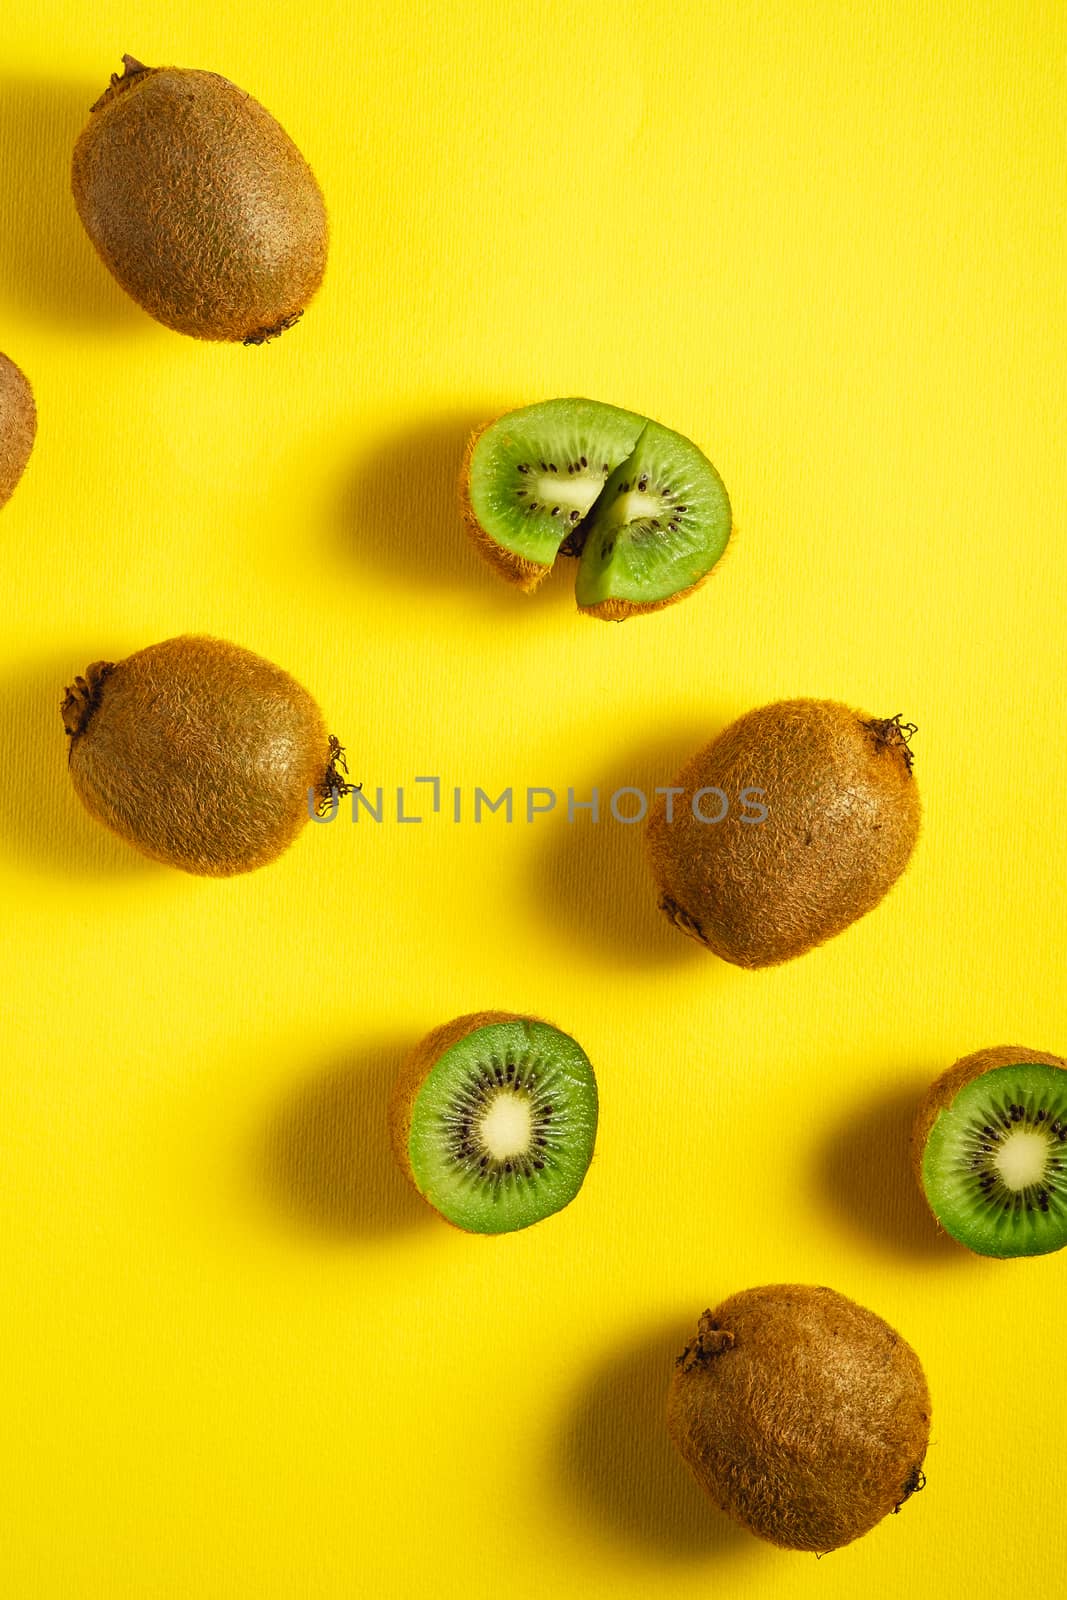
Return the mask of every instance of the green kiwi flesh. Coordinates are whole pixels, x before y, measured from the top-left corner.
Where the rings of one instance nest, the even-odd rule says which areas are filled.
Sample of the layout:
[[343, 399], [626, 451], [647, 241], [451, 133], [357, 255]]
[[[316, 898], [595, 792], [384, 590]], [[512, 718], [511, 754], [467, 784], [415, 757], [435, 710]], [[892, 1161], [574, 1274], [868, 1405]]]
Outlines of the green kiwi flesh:
[[310, 167], [283, 129], [256, 100], [216, 73], [176, 68], [150, 69], [126, 55], [124, 75], [114, 75], [77, 142], [73, 157], [72, 188], [79, 215], [102, 260], [130, 296], [165, 326], [199, 338], [261, 344], [297, 321], [323, 279], [329, 233], [323, 198]]
[[257, 868], [276, 858], [296, 837], [317, 805], [350, 788], [337, 772], [344, 754], [337, 740], [327, 733], [321, 712], [309, 693], [283, 670], [238, 645], [202, 636], [182, 636], [147, 648], [117, 663], [95, 662], [68, 688], [60, 710], [69, 739], [69, 772], [77, 794], [92, 815], [148, 857], [199, 875], [227, 876]]
[[7, 356], [0, 354], [0, 508], [7, 503], [18, 484], [29, 460], [36, 436], [37, 418], [32, 389], [24, 374]]
[[1052, 1253], [1067, 1245], [1067, 1070], [1055, 1057], [1027, 1060], [987, 1068], [960, 1085], [935, 1115], [922, 1144], [920, 1183], [938, 1223], [955, 1239], [977, 1254], [1003, 1259]]
[[574, 1039], [546, 1022], [494, 1013], [496, 1018], [450, 1038], [427, 1062], [405, 1112], [406, 1138], [400, 1153], [418, 1191], [447, 1220], [470, 1233], [497, 1234], [525, 1228], [564, 1208], [578, 1193], [592, 1157], [598, 1118], [597, 1085], [590, 1061]]
[[754, 1534], [781, 1547], [825, 1553], [855, 1540], [900, 1506], [925, 1482], [922, 1471], [929, 1435], [930, 1397], [921, 1365], [913, 1349], [881, 1318], [829, 1288], [776, 1284], [739, 1293], [701, 1316], [696, 1335], [678, 1359], [668, 1401], [668, 1426], [674, 1444], [711, 1500]]
[[467, 525], [482, 555], [506, 578], [530, 593], [561, 555], [579, 558], [577, 601], [584, 612], [612, 621], [667, 605], [691, 592], [721, 557], [730, 536], [731, 512], [725, 490], [713, 466], [689, 440], [637, 414], [584, 398], [545, 401], [504, 415], [477, 432], [470, 442], [461, 479], [461, 499]]
[[707, 576], [726, 550], [731, 530], [731, 506], [724, 486], [714, 467], [688, 439], [651, 421], [645, 425], [630, 455], [612, 473], [587, 517], [576, 588], [579, 608], [619, 620], [630, 612], [658, 608], [691, 591]]
[[[738, 719], [684, 766], [673, 782], [672, 811], [662, 790], [650, 811], [646, 840], [661, 910], [682, 931], [725, 960], [749, 969], [790, 960], [832, 937], [877, 905], [906, 867], [918, 838], [921, 810], [908, 741], [915, 730], [898, 717], [878, 719], [836, 702], [800, 699], [763, 706]], [[701, 821], [693, 807], [700, 790], [719, 790], [729, 807], [719, 822]], [[702, 802], [702, 814], [714, 817], [722, 801]], [[743, 802], [745, 792], [758, 794], [758, 802]], [[766, 808], [762, 821], [755, 804]]]

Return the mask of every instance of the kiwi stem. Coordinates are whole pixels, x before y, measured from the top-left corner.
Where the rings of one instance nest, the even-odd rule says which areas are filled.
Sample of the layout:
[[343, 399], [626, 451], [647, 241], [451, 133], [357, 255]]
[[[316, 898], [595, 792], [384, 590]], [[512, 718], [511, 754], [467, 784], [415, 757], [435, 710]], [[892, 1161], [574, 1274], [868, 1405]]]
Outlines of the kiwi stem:
[[669, 895], [663, 895], [659, 902], [659, 908], [678, 929], [707, 948], [711, 948], [710, 942], [705, 935], [699, 922], [694, 919]]
[[329, 741], [330, 756], [323, 780], [318, 787], [319, 802], [317, 809], [318, 815], [323, 815], [336, 803], [335, 798], [339, 799], [362, 788], [362, 784], [354, 784], [347, 781], [348, 766], [345, 751], [336, 736], [330, 734]]
[[257, 346], [265, 344], [278, 337], [297, 323], [304, 314], [302, 310], [286, 315], [275, 324], [270, 327], [254, 330], [245, 336], [242, 342], [245, 346]]
[[128, 53], [122, 56], [124, 68], [123, 74], [111, 73], [109, 87], [91, 108], [91, 112], [96, 112], [128, 89], [130, 86], [155, 70], [146, 66]]
[[114, 662], [98, 661], [90, 665], [83, 676], [76, 676], [73, 685], [66, 687], [65, 696], [60, 708], [66, 732], [72, 741], [83, 733], [98, 705], [103, 684], [114, 670]]
[[911, 1496], [925, 1488], [927, 1480], [924, 1472], [919, 1468], [914, 1468], [905, 1484], [901, 1500], [893, 1508], [894, 1514], [898, 1514], [904, 1505]]
[[686, 1347], [681, 1356], [676, 1359], [676, 1365], [689, 1372], [693, 1367], [705, 1365], [712, 1358], [733, 1347], [735, 1341], [733, 1332], [717, 1327], [710, 1310], [706, 1310], [699, 1319], [697, 1335]]
[[886, 719], [874, 719], [864, 722], [863, 726], [873, 734], [877, 743], [884, 748], [896, 748], [902, 753], [906, 768], [910, 772], [913, 766], [914, 756], [910, 748], [910, 740], [918, 730], [915, 724], [902, 722], [902, 714], [898, 713], [894, 717]]

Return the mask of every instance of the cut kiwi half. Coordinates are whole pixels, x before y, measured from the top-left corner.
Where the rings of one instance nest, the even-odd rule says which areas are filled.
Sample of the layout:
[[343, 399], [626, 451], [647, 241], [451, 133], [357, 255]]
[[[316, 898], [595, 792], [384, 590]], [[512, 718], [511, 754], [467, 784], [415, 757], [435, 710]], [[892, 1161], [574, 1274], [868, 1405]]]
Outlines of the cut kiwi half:
[[464, 517], [479, 550], [499, 574], [529, 593], [537, 587], [560, 555], [578, 558], [577, 601], [582, 611], [611, 621], [658, 609], [685, 597], [707, 577], [727, 547], [732, 525], [730, 502], [718, 472], [696, 446], [681, 435], [635, 413], [587, 399], [573, 398], [548, 401], [508, 413], [475, 432], [469, 444], [460, 482]]
[[545, 1021], [505, 1012], [483, 1012], [458, 1018], [429, 1034], [412, 1053], [398, 1077], [391, 1108], [391, 1129], [396, 1159], [422, 1196], [451, 1224], [470, 1233], [497, 1234], [525, 1228], [564, 1208], [580, 1190], [593, 1153], [598, 1119], [598, 1093], [592, 1066], [576, 1040]]
[[966, 1056], [933, 1084], [920, 1109], [914, 1136], [914, 1156], [920, 1183], [935, 1218], [952, 1237], [976, 1253], [1001, 1259], [1047, 1254], [1067, 1245], [1067, 1064], [1061, 1058], [1009, 1045]]

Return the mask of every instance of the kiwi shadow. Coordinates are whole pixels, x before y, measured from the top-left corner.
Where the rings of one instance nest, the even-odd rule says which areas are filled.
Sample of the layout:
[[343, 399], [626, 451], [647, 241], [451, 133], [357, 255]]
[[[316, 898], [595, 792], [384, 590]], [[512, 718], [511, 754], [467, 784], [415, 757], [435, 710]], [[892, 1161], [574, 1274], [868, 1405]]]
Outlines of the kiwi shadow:
[[897, 1086], [852, 1111], [837, 1124], [816, 1154], [815, 1180], [818, 1190], [831, 1207], [867, 1244], [923, 1263], [965, 1261], [968, 1253], [937, 1225], [922, 1196], [910, 1160], [911, 1129], [926, 1086], [925, 1081], [910, 1088]]
[[423, 588], [454, 603], [463, 602], [488, 615], [530, 616], [531, 608], [553, 602], [574, 609], [574, 563], [564, 560], [543, 582], [535, 596], [527, 595], [498, 576], [478, 553], [464, 525], [459, 502], [458, 482], [466, 446], [471, 433], [493, 413], [492, 407], [476, 412], [455, 412], [428, 418], [385, 439], [355, 463], [337, 495], [334, 522], [336, 547], [344, 563], [355, 573], [368, 566], [382, 571], [396, 587], [397, 595]]
[[592, 1375], [557, 1442], [558, 1488], [568, 1507], [611, 1539], [660, 1561], [689, 1562], [735, 1559], [759, 1553], [754, 1539], [709, 1502], [673, 1446], [666, 1426], [667, 1396], [674, 1363], [692, 1330], [678, 1321], [613, 1352]]
[[338, 1239], [374, 1239], [435, 1222], [432, 1212], [402, 1175], [393, 1157], [388, 1130], [388, 1100], [400, 1066], [410, 1043], [388, 1042], [347, 1054], [294, 1089], [276, 1109], [253, 1146], [253, 1179], [260, 1198], [297, 1227]]
[[[547, 830], [541, 851], [532, 857], [533, 903], [576, 948], [595, 947], [615, 964], [639, 968], [703, 964], [710, 972], [723, 973], [724, 963], [678, 931], [659, 910], [657, 890], [645, 856], [645, 821], [618, 822], [611, 812], [611, 799], [619, 789], [638, 789], [652, 803], [656, 788], [670, 784], [682, 764], [711, 736], [707, 721], [698, 729], [692, 725], [665, 731], [645, 745], [634, 748], [623, 763], [587, 777], [584, 785], [575, 784], [575, 802], [590, 801], [594, 787], [599, 793], [599, 820], [595, 823], [589, 810], [577, 811], [571, 823], [564, 796]], [[619, 811], [626, 816], [639, 807], [636, 795], [619, 796]]]
[[0, 849], [20, 866], [68, 877], [114, 877], [164, 873], [168, 870], [144, 857], [92, 818], [78, 799], [67, 771], [68, 743], [59, 710], [65, 686], [90, 658], [88, 650], [50, 659], [0, 682]]
[[71, 192], [71, 160], [75, 142], [105, 84], [0, 78], [0, 191], [4, 198], [4, 224], [0, 232], [0, 294], [28, 315], [57, 323], [105, 323], [109, 332], [144, 324], [145, 316], [118, 286], [98, 257], [79, 220]]

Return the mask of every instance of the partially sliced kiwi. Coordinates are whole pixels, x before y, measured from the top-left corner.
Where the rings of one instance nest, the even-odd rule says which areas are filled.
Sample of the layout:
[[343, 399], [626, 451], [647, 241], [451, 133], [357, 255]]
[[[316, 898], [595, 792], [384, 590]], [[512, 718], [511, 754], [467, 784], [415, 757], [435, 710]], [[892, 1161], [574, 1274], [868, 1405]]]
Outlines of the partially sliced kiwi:
[[561, 546], [573, 544], [576, 530], [599, 495], [614, 468], [629, 455], [644, 425], [643, 417], [590, 399], [550, 400], [506, 414], [478, 431], [470, 442], [462, 487], [468, 525], [483, 555], [505, 576], [530, 593], [549, 571]]
[[588, 1057], [572, 1037], [543, 1021], [500, 1011], [463, 1016], [429, 1034], [413, 1052], [398, 1078], [391, 1109], [391, 1128], [396, 1158], [422, 1196], [450, 1223], [471, 1233], [496, 1234], [526, 1228], [568, 1205], [580, 1189], [593, 1153], [598, 1117], [597, 1083]]
[[922, 1188], [935, 1217], [950, 1235], [976, 1253], [1002, 1259], [1051, 1253], [1067, 1245], [1067, 1062], [1018, 1047], [1001, 1047], [967, 1056], [933, 1085], [920, 1111], [916, 1132], [916, 1159]]
[[710, 571], [725, 550], [732, 524], [728, 496], [714, 467], [690, 441], [640, 415], [588, 399], [570, 398], [543, 402], [503, 415], [476, 432], [469, 443], [461, 480], [461, 497], [466, 523], [480, 551], [500, 575], [529, 593], [536, 589], [559, 555], [580, 558], [577, 599], [584, 612], [615, 621], [683, 599]]
[[645, 425], [631, 454], [612, 473], [587, 518], [576, 589], [580, 609], [614, 621], [638, 612], [659, 609], [687, 595], [707, 576], [724, 552], [731, 533], [731, 509], [726, 490], [715, 468], [690, 440], [651, 421]]

